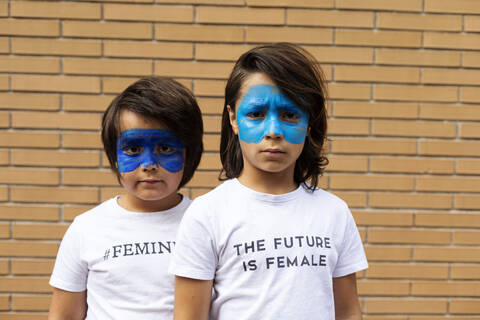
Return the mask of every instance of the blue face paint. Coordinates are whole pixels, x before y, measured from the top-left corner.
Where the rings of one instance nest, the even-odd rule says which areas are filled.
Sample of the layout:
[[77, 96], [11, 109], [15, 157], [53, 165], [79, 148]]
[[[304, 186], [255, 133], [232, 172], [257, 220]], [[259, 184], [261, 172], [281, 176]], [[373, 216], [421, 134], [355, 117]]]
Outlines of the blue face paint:
[[266, 135], [270, 134], [281, 135], [290, 143], [297, 144], [304, 142], [307, 133], [309, 114], [301, 109], [275, 86], [267, 84], [259, 84], [250, 87], [244, 96], [238, 109], [236, 115], [239, 128], [239, 138], [245, 142], [250, 143], [259, 143]]
[[129, 172], [133, 171], [139, 167], [147, 167], [151, 165], [158, 165], [170, 172], [174, 173], [182, 170], [184, 162], [183, 152], [184, 146], [170, 131], [159, 129], [133, 129], [122, 132], [117, 141], [117, 161], [119, 172]]

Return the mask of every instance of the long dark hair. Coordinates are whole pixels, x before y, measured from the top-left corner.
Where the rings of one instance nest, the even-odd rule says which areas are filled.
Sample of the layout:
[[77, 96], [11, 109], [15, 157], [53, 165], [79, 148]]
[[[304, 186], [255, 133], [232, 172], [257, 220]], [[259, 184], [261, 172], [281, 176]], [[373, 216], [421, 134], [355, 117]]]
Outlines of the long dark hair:
[[[314, 58], [305, 50], [293, 44], [287, 43], [276, 43], [256, 47], [243, 54], [237, 61], [229, 77], [225, 90], [225, 99], [222, 120], [220, 151], [220, 156], [223, 168], [220, 174], [220, 180], [235, 178], [239, 176], [243, 169], [243, 158], [238, 138], [233, 132], [230, 122], [227, 105], [235, 112], [235, 104], [239, 97], [239, 93], [246, 78], [253, 73], [263, 73], [269, 77], [283, 93], [309, 114], [309, 131], [305, 141], [303, 150], [296, 162], [294, 173], [294, 181], [298, 184], [303, 184], [312, 191], [318, 186], [318, 179], [322, 174], [328, 162], [328, 158], [322, 154], [327, 131], [327, 113], [326, 106], [327, 96], [326, 83], [322, 71], [317, 65]], [[309, 185], [305, 184], [309, 180]]]

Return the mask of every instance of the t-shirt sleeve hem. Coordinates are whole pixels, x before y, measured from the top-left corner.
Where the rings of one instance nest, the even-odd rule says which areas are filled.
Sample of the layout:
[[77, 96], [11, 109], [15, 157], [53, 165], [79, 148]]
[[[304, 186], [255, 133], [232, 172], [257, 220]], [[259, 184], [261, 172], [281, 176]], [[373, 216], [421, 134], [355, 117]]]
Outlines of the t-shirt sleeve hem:
[[70, 283], [68, 283], [59, 279], [51, 278], [49, 282], [50, 286], [66, 291], [75, 292], [82, 292], [86, 290], [86, 286], [84, 285], [78, 285]]
[[335, 278], [342, 277], [350, 274], [355, 273], [359, 271], [364, 270], [368, 268], [368, 264], [365, 260], [365, 262], [361, 262], [357, 264], [352, 265], [338, 269], [336, 269], [332, 276]]
[[174, 270], [169, 270], [169, 272], [177, 276], [194, 279], [201, 280], [213, 280], [214, 276], [209, 273], [203, 272], [199, 272], [195, 270], [187, 269], [176, 269]]

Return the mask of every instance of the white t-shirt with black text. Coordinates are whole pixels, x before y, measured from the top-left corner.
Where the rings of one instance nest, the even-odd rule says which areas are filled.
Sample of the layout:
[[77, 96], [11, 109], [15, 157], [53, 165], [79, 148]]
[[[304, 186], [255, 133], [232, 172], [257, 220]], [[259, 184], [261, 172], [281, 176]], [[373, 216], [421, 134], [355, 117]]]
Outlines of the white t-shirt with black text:
[[225, 182], [210, 192], [194, 200], [186, 213], [178, 231], [176, 249], [169, 271], [179, 276], [204, 280], [214, 280], [214, 293], [210, 314], [211, 320], [283, 320], [335, 319], [332, 278], [348, 275], [367, 268], [367, 262], [357, 227], [345, 202], [331, 193], [318, 189], [314, 193], [301, 186], [288, 194], [276, 195], [260, 193], [243, 186], [236, 178]]

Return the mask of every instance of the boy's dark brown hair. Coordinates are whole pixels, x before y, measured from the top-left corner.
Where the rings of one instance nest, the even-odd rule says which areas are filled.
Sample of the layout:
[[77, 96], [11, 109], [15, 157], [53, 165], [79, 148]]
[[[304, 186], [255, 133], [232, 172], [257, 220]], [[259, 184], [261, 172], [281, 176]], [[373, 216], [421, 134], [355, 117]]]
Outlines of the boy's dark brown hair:
[[120, 182], [120, 173], [117, 166], [117, 139], [120, 134], [120, 115], [123, 110], [128, 110], [144, 117], [158, 121], [167, 127], [185, 146], [185, 156], [183, 177], [178, 188], [184, 186], [192, 177], [200, 161], [203, 150], [203, 123], [200, 109], [192, 93], [185, 87], [173, 79], [160, 77], [147, 77], [137, 81], [127, 88], [110, 103], [102, 118], [102, 141], [112, 169]]
[[[314, 58], [305, 50], [295, 45], [288, 43], [276, 43], [256, 47], [243, 54], [237, 61], [228, 80], [225, 90], [225, 100], [222, 121], [220, 155], [223, 169], [220, 175], [220, 180], [238, 177], [243, 169], [243, 160], [240, 145], [238, 138], [233, 132], [229, 119], [228, 106], [235, 112], [236, 103], [244, 81], [248, 76], [254, 73], [263, 73], [269, 77], [283, 93], [309, 114], [309, 129], [302, 152], [296, 162], [294, 173], [294, 181], [298, 184], [303, 184], [312, 191], [318, 186], [318, 178], [323, 172], [328, 160], [323, 154], [323, 145], [326, 140], [327, 126], [327, 113], [326, 106], [327, 96], [326, 83], [321, 70], [317, 65]], [[310, 185], [305, 184], [308, 180]]]

